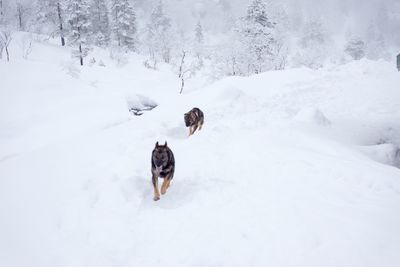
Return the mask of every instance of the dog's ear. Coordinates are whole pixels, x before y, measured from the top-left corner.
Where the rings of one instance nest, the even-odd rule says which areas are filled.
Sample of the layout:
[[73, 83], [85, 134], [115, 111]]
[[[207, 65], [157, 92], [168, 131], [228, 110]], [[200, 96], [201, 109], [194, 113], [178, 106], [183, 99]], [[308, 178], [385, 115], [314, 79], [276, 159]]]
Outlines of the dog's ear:
[[167, 142], [166, 140], [164, 146], [167, 147]]
[[157, 141], [155, 145], [157, 148], [159, 146], [159, 142]]

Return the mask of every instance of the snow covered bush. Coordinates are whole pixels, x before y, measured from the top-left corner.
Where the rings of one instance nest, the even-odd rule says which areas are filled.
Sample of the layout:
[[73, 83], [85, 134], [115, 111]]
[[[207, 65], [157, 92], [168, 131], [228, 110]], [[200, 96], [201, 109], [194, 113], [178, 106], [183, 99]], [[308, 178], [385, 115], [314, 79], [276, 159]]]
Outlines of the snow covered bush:
[[363, 40], [361, 38], [354, 36], [349, 39], [345, 47], [345, 53], [349, 56], [354, 60], [359, 60], [365, 56], [365, 44]]

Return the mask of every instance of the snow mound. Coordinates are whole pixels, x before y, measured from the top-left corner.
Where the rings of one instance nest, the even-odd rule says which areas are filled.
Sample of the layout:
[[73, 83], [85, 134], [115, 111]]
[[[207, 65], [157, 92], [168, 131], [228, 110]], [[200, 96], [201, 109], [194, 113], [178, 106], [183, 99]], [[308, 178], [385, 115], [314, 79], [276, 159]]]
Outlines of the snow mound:
[[133, 97], [128, 97], [127, 102], [129, 110], [130, 111], [132, 112], [136, 115], [142, 115], [144, 111], [148, 111], [153, 109], [158, 106], [157, 102], [154, 101], [148, 97], [138, 94]]
[[294, 116], [294, 120], [301, 122], [304, 122], [320, 126], [327, 126], [331, 125], [331, 121], [324, 115], [324, 113], [317, 108], [303, 108]]
[[[366, 67], [357, 63], [328, 70], [315, 71], [300, 69], [267, 73], [245, 78], [227, 78], [208, 87], [179, 95], [179, 81], [175, 74], [166, 70], [155, 71], [144, 69], [142, 60], [132, 60], [122, 67], [117, 67], [110, 61], [105, 61], [107, 68], [84, 66], [74, 79], [67, 70], [60, 69], [60, 63], [67, 55], [64, 49], [53, 47], [49, 56], [44, 49], [45, 44], [37, 44], [29, 58], [36, 61], [0, 62], [1, 83], [0, 90], [0, 265], [17, 267], [130, 266], [152, 267], [161, 265], [172, 266], [286, 266], [397, 267], [400, 260], [400, 170], [383, 164], [376, 164], [360, 153], [356, 145], [365, 144], [373, 129], [394, 129], [376, 133], [395, 144], [400, 130], [400, 92], [395, 85], [400, 83], [400, 76], [385, 64], [365, 62]], [[169, 191], [157, 203], [152, 200], [150, 156], [156, 141], [167, 141], [176, 158], [176, 172]], [[205, 115], [205, 124], [202, 130], [189, 137], [183, 122], [183, 114], [195, 106], [201, 107]], [[396, 146], [383, 145], [364, 149], [371, 155], [385, 163], [397, 157]], [[129, 116], [128, 107], [142, 108], [155, 103], [159, 106], [144, 116]], [[330, 128], [304, 127], [310, 125], [327, 126], [330, 118], [335, 122]], [[353, 131], [355, 138], [337, 138], [337, 133], [348, 134]], [[287, 109], [293, 114], [300, 109], [295, 117], [287, 116]]]
[[227, 86], [227, 87], [220, 91], [215, 99], [217, 101], [226, 101], [230, 102], [232, 101], [236, 101], [241, 98], [245, 96], [245, 93], [241, 90], [235, 87]]
[[0, 94], [0, 142], [2, 146], [0, 153], [0, 159], [9, 155], [24, 152], [90, 131], [95, 131], [129, 120], [129, 114], [124, 96], [120, 93], [105, 89], [92, 87], [78, 77], [73, 78], [66, 74], [62, 67], [34, 62], [11, 62], [7, 64], [0, 64], [0, 73], [23, 73], [23, 79], [18, 75], [12, 74], [3, 76]]

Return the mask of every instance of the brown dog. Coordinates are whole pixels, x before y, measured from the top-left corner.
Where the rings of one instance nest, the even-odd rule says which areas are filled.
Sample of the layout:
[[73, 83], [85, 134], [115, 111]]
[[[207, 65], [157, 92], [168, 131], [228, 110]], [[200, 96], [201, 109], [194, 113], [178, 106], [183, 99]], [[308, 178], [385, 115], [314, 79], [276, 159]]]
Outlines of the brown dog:
[[189, 112], [184, 114], [184, 119], [186, 127], [190, 127], [189, 130], [189, 136], [193, 134], [197, 129], [201, 130], [204, 123], [204, 115], [202, 111], [198, 108], [195, 107], [190, 111]]

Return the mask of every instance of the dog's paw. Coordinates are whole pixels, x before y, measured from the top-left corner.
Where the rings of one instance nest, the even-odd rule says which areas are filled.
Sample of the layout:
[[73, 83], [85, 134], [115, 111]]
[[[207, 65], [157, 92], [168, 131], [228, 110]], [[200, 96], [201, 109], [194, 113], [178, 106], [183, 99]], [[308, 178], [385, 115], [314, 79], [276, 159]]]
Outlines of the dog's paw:
[[166, 192], [166, 187], [165, 189], [161, 189], [161, 193], [163, 196]]
[[160, 196], [155, 196], [154, 195], [153, 200], [156, 201], [160, 200]]

